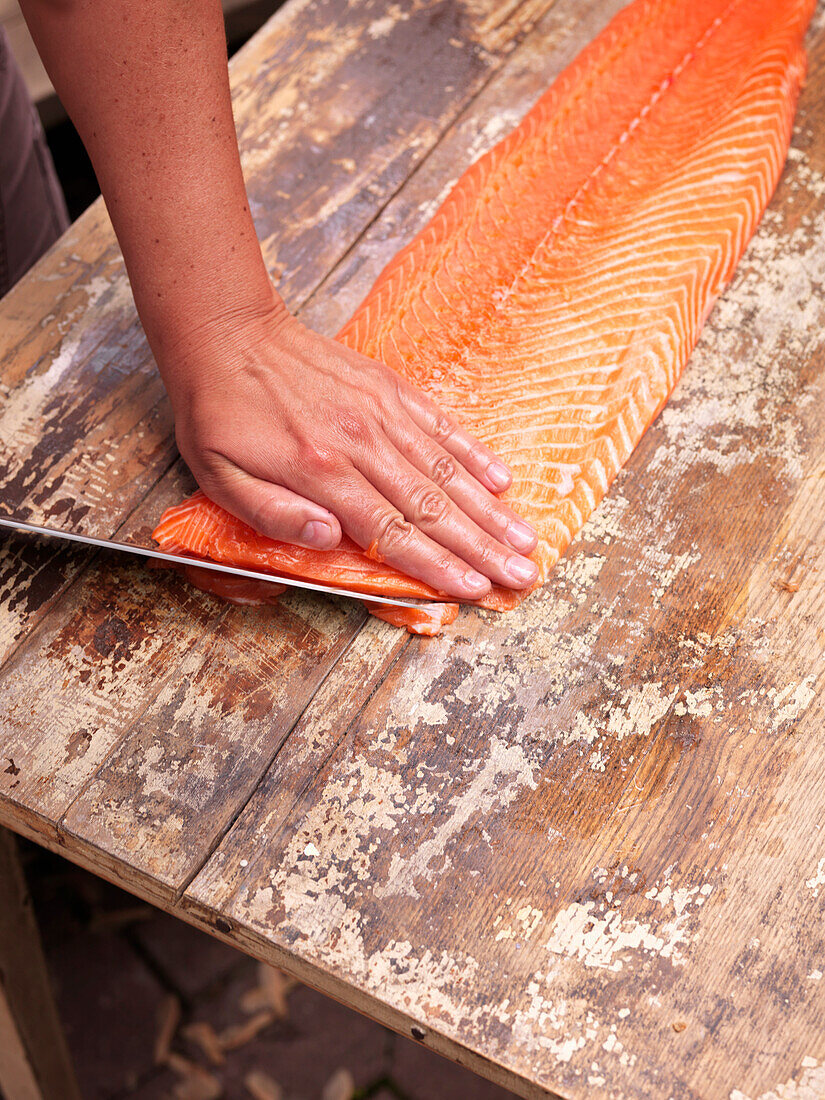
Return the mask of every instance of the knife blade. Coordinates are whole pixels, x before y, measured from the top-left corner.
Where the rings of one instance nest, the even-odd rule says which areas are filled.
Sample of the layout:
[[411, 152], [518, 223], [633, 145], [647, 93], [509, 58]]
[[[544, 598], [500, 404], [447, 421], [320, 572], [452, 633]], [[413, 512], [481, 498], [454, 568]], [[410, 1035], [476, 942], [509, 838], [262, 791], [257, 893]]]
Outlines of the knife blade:
[[423, 600], [409, 600], [385, 597], [336, 587], [317, 584], [292, 577], [249, 570], [203, 559], [168, 553], [158, 550], [38, 525], [19, 520], [0, 517], [0, 527], [11, 530], [64, 540], [100, 549], [124, 552], [176, 565], [192, 565], [216, 572], [251, 579], [282, 584], [286, 586], [331, 595], [337, 595], [382, 605], [415, 608], [427, 602]]

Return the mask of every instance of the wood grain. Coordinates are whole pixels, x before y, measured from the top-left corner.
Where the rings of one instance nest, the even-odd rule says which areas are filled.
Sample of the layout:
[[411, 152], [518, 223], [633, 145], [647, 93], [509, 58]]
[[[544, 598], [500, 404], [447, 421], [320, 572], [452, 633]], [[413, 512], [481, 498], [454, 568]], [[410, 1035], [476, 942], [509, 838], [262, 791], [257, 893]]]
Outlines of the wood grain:
[[[236, 121], [252, 210], [268, 266], [290, 306], [297, 309], [364, 230], [433, 145], [552, 0], [523, 0], [503, 7], [487, 0], [462, 3], [426, 2], [388, 7], [378, 0], [352, 6], [340, 0], [286, 5], [231, 62]], [[170, 409], [135, 313], [120, 254], [101, 200], [73, 225], [66, 236], [0, 304], [0, 489], [5, 513], [110, 538], [168, 468], [175, 456]], [[89, 559], [27, 553], [4, 540], [0, 548], [0, 662], [13, 651]]]
[[0, 828], [0, 994], [0, 1087], [10, 1100], [48, 1100], [52, 1097], [80, 1100], [80, 1095], [55, 1003], [30, 897], [28, 893], [17, 853], [16, 840], [7, 830]]
[[825, 420], [823, 416], [823, 118], [825, 45], [819, 32], [788, 170], [763, 226], [713, 317], [673, 399], [542, 594], [504, 618], [464, 611], [448, 637], [409, 643], [308, 787], [301, 758], [290, 775], [288, 740], [273, 770], [183, 899], [193, 918], [221, 914], [236, 941], [255, 952], [267, 952], [333, 994], [469, 1063], [526, 1095], [729, 1098], [818, 1095], [825, 1089], [822, 905], [825, 898], [825, 845], [820, 830], [825, 792], [825, 751], [822, 741]]
[[[812, 38], [811, 67], [788, 168], [762, 227], [713, 315], [673, 399], [545, 589], [506, 617], [467, 609], [440, 639], [412, 639], [343, 607], [291, 596], [275, 611], [228, 610], [170, 578], [96, 559], [65, 593], [53, 586], [46, 612], [27, 613], [0, 682], [0, 728], [14, 765], [0, 776], [0, 818], [87, 866], [527, 1096], [765, 1100], [825, 1093], [822, 907], [825, 903], [822, 724], [825, 476], [824, 379], [825, 39], [821, 17]], [[291, 187], [306, 197], [300, 220], [266, 245], [315, 327], [334, 332], [386, 261], [420, 227], [456, 174], [509, 127], [621, 3], [560, 1], [546, 14], [529, 5], [455, 4], [357, 10], [339, 36], [329, 25], [340, 4], [291, 3], [249, 48], [235, 101], [257, 217], [278, 206], [275, 148]], [[421, 37], [428, 10], [441, 86], [425, 127], [427, 145], [410, 154], [403, 127], [418, 135], [405, 97], [392, 95], [396, 60], [410, 90], [424, 87], [406, 57]], [[121, 529], [138, 539], [185, 485], [185, 471], [156, 462], [152, 491], [138, 483]], [[453, 96], [448, 33], [473, 53]], [[20, 344], [41, 339], [31, 318], [15, 329]], [[364, 161], [341, 150], [347, 125]], [[285, 148], [298, 132], [308, 141], [302, 152]]]

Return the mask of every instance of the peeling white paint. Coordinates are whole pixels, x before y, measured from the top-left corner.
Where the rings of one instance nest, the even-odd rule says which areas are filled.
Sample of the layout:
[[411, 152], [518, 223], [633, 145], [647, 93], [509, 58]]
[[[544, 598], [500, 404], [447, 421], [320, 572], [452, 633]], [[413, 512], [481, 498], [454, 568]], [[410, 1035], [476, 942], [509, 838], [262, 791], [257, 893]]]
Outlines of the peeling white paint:
[[82, 294], [82, 302], [65, 313], [60, 323], [62, 338], [58, 348], [45, 368], [32, 368], [22, 383], [10, 390], [1, 384], [2, 412], [0, 416], [0, 439], [6, 441], [7, 446], [0, 446], [4, 480], [25, 470], [32, 448], [42, 436], [46, 408], [60, 389], [65, 376], [77, 369], [77, 357], [85, 342], [94, 337], [94, 326], [89, 324], [88, 314], [107, 296], [109, 309], [118, 309], [131, 303], [129, 284], [125, 278], [111, 278], [97, 276], [90, 279], [75, 293]]
[[562, 559], [557, 567], [557, 571], [571, 586], [581, 591], [590, 588], [597, 580], [606, 561], [606, 556], [599, 554], [587, 554], [581, 552]]
[[685, 695], [685, 700], [676, 704], [673, 711], [678, 715], [688, 715], [698, 717], [706, 717], [711, 715], [715, 707], [723, 707], [722, 698], [722, 689], [718, 684], [710, 688], [699, 688], [694, 691], [686, 690]]
[[805, 882], [806, 887], [811, 890], [814, 898], [818, 898], [820, 891], [820, 887], [825, 886], [825, 858], [819, 860], [815, 874]]
[[512, 915], [510, 922], [503, 927], [499, 928], [509, 915], [508, 911], [512, 906], [513, 899], [509, 897], [505, 903], [504, 912], [499, 914], [493, 921], [493, 927], [499, 929], [494, 937], [496, 941], [508, 940], [529, 941], [541, 921], [544, 914], [542, 909], [537, 908], [529, 903], [521, 905]]
[[653, 922], [622, 916], [622, 902], [609, 894], [604, 901], [572, 902], [556, 915], [550, 936], [545, 945], [548, 951], [581, 961], [586, 967], [616, 971], [622, 970], [628, 952], [646, 952], [679, 963], [684, 961], [684, 949], [690, 944], [686, 922], [692, 909], [703, 904], [710, 891], [698, 886], [673, 889], [668, 880], [646, 892], [645, 898], [654, 901], [663, 909], [672, 909], [672, 916], [666, 921]]
[[[584, 710], [576, 712], [572, 726], [562, 734], [562, 743], [566, 745], [581, 742], [591, 745], [601, 737], [619, 742], [632, 735], [647, 737], [658, 722], [664, 717], [678, 693], [678, 688], [664, 690], [661, 681], [650, 681], [643, 684], [624, 690], [616, 701], [608, 704], [594, 713]], [[591, 755], [589, 766], [595, 770], [604, 770], [605, 757], [599, 751]]]
[[659, 574], [659, 585], [654, 589], [653, 594], [654, 605], [658, 607], [663, 596], [679, 575], [701, 559], [699, 551], [692, 549], [674, 557], [669, 565]]
[[795, 721], [810, 705], [816, 696], [815, 685], [816, 676], [810, 675], [801, 682], [795, 685], [789, 685], [775, 696], [772, 701], [774, 706], [778, 708], [774, 717], [774, 722], [778, 726], [787, 721]]
[[418, 879], [431, 880], [435, 872], [433, 863], [440, 860], [439, 873], [452, 863], [446, 850], [448, 844], [474, 816], [490, 813], [494, 807], [503, 808], [510, 804], [522, 788], [536, 789], [532, 766], [520, 745], [510, 745], [495, 736], [491, 739], [489, 755], [483, 760], [477, 773], [461, 792], [449, 802], [445, 821], [434, 830], [433, 834], [420, 844], [411, 857], [404, 857], [397, 853], [393, 855], [387, 882], [374, 888], [374, 894], [380, 898], [404, 894], [414, 897], [420, 896], [415, 884]]
[[729, 1100], [821, 1100], [825, 1095], [825, 1064], [821, 1064], [816, 1058], [805, 1056], [801, 1062], [801, 1069], [799, 1075], [754, 1098], [736, 1088], [730, 1092]]

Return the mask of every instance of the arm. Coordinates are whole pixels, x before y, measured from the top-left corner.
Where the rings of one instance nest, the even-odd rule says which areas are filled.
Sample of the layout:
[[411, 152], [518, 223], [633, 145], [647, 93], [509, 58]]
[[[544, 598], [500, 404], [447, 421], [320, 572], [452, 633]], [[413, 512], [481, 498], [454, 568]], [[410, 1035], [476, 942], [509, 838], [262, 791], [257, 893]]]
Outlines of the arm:
[[387, 368], [304, 328], [292, 317], [270, 283], [248, 207], [231, 108], [220, 0], [22, 0], [23, 11], [48, 71], [91, 156], [126, 263], [138, 311], [173, 405], [179, 448], [206, 494], [262, 533], [281, 540], [332, 549], [344, 531], [364, 548], [375, 542], [384, 559], [457, 598], [478, 598], [493, 581], [522, 589], [535, 581], [536, 568], [519, 554], [534, 549], [536, 535], [494, 496], [508, 486], [511, 476], [487, 449], [444, 418], [432, 402]]

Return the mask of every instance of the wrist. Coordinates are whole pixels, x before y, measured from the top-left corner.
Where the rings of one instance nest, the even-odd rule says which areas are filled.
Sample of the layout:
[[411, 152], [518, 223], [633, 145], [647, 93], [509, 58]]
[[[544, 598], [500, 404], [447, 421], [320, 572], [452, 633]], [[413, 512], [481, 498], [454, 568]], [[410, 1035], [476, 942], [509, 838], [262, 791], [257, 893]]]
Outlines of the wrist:
[[172, 303], [168, 302], [162, 311], [151, 311], [148, 318], [139, 310], [155, 360], [174, 404], [179, 393], [191, 394], [214, 380], [224, 381], [242, 368], [250, 349], [263, 338], [272, 336], [292, 318], [286, 305], [267, 277], [264, 282], [244, 287], [244, 294], [228, 296], [218, 292], [199, 294], [194, 298], [185, 297]]

